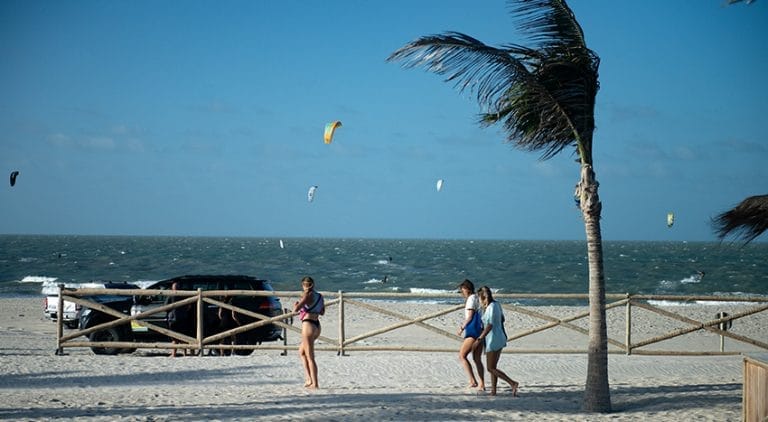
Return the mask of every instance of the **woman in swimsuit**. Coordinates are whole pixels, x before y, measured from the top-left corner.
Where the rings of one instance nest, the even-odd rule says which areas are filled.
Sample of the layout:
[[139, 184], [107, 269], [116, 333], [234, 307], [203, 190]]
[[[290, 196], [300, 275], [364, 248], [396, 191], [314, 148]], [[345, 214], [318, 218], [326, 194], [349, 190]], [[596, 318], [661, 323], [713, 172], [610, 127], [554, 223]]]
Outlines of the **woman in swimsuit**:
[[298, 302], [294, 305], [294, 312], [299, 312], [299, 316], [302, 326], [302, 339], [299, 348], [299, 355], [305, 370], [305, 387], [314, 389], [319, 388], [317, 372], [317, 365], [315, 360], [314, 345], [321, 332], [319, 316], [324, 314], [324, 307], [322, 301], [322, 295], [314, 290], [314, 281], [311, 277], [307, 276], [301, 279], [303, 294]]

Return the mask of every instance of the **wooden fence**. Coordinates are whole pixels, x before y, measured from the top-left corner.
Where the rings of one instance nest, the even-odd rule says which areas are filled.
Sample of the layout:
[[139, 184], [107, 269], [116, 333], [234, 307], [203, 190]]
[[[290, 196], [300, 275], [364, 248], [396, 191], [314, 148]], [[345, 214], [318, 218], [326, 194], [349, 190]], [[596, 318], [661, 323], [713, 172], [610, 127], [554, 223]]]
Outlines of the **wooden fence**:
[[[87, 347], [122, 348], [126, 350], [183, 348], [203, 351], [213, 349], [261, 349], [286, 351], [298, 349], [301, 327], [292, 323], [295, 313], [285, 310], [284, 314], [271, 317], [231, 305], [221, 299], [227, 296], [275, 296], [290, 304], [302, 293], [293, 291], [267, 292], [231, 290], [225, 291], [190, 291], [60, 288], [55, 352], [62, 354], [64, 348]], [[693, 296], [608, 294], [606, 307], [609, 353], [657, 355], [691, 355], [736, 354], [746, 351], [768, 351], [768, 333], [765, 328], [768, 317], [768, 297]], [[339, 354], [355, 351], [456, 352], [462, 339], [455, 330], [463, 318], [463, 300], [456, 294], [366, 293], [364, 292], [325, 292], [326, 315], [322, 318], [324, 328], [315, 350], [335, 351]], [[496, 294], [495, 298], [505, 310], [509, 346], [503, 353], [587, 353], [588, 324], [588, 296], [584, 294]], [[152, 295], [185, 297], [180, 301], [154, 308], [136, 315], [127, 315], [87, 298], [96, 295], [145, 296]], [[167, 336], [177, 342], [87, 342], [89, 334], [126, 324], [134, 324]], [[186, 304], [195, 304], [197, 311], [195, 338], [141, 319]], [[205, 337], [201, 315], [206, 304], [227, 309], [254, 318], [255, 322]], [[116, 319], [82, 330], [70, 330], [64, 334], [61, 314], [65, 300], [100, 311]], [[283, 341], [278, 344], [238, 345], [218, 344], [223, 339], [267, 324], [275, 324], [283, 329]], [[696, 342], [700, 347], [692, 349], [689, 343], [682, 343], [671, 350], [657, 347], [682, 336], [690, 336], [708, 332], [719, 338], [719, 351], [709, 340]], [[713, 302], [719, 306], [658, 306], [654, 300], [682, 304]], [[372, 312], [389, 325], [370, 330]], [[649, 335], [653, 328], [668, 328]], [[729, 310], [712, 315], [707, 311]], [[725, 351], [725, 339], [729, 340], [729, 350]], [[336, 325], [336, 337], [329, 334]], [[691, 308], [698, 312], [693, 315], [687, 313]], [[408, 339], [416, 341], [408, 345]]]

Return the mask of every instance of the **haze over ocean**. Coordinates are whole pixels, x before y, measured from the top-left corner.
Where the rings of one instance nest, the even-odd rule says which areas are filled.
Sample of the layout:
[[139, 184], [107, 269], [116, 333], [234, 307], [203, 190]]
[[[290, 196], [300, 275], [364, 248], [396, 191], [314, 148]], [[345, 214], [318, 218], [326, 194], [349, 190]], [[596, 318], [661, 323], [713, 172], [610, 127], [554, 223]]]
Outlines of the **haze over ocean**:
[[[100, 280], [139, 282], [159, 280], [187, 274], [243, 274], [269, 279], [276, 290], [297, 290], [300, 278], [306, 274], [315, 278], [321, 290], [338, 291], [452, 292], [461, 280], [468, 277], [478, 286], [487, 285], [504, 293], [587, 293], [587, 262], [585, 241], [353, 239], [283, 238], [283, 249], [278, 238], [94, 236], [44, 236], [0, 235], [0, 296], [40, 296], [43, 285], [82, 283]], [[768, 295], [768, 243], [737, 244], [708, 242], [685, 242], [605, 241], [604, 248], [607, 292], [688, 295]]]

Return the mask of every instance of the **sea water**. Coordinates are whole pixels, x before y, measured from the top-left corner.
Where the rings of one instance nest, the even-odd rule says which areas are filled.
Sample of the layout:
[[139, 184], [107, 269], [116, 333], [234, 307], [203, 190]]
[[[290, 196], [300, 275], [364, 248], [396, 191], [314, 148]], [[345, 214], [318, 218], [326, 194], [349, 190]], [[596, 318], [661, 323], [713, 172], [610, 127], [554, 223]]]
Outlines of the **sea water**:
[[[588, 268], [586, 242], [582, 241], [452, 240], [383, 239], [190, 237], [86, 236], [37, 236], [1, 235], [0, 240], [0, 296], [40, 296], [45, 288], [61, 284], [74, 285], [105, 280], [147, 283], [187, 274], [243, 274], [269, 279], [276, 290], [300, 290], [300, 278], [308, 274], [315, 279], [319, 289], [328, 291], [438, 293], [455, 292], [459, 282], [468, 277], [476, 286], [487, 285], [501, 293], [586, 293], [588, 289]], [[768, 296], [768, 243], [756, 242], [748, 245], [710, 242], [633, 242], [605, 241], [603, 247], [607, 293], [638, 293], [642, 294]]]

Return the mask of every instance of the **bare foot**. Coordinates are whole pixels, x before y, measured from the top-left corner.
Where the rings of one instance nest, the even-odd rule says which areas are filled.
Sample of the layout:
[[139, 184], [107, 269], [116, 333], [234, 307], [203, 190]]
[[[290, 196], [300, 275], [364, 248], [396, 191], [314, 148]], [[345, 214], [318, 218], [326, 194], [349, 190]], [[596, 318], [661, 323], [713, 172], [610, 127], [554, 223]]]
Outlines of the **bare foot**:
[[479, 384], [481, 385], [477, 386], [477, 390], [480, 391], [484, 392], [485, 390], [485, 385], [483, 384]]
[[468, 385], [469, 388], [477, 388], [478, 386], [477, 382], [475, 381], [471, 381]]
[[513, 397], [519, 397], [518, 393], [519, 383], [517, 382], [513, 382], [512, 387], [512, 393]]

